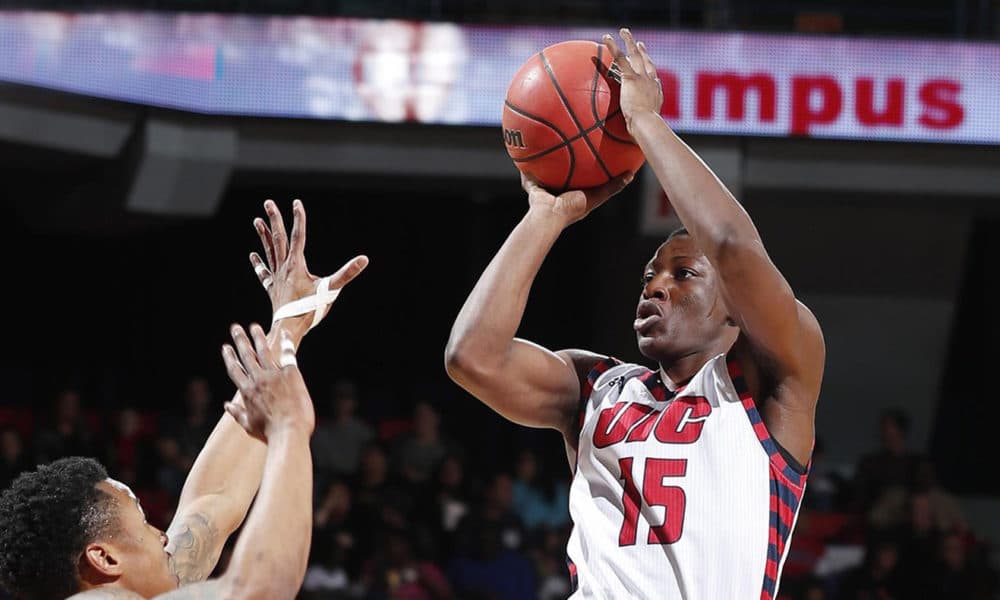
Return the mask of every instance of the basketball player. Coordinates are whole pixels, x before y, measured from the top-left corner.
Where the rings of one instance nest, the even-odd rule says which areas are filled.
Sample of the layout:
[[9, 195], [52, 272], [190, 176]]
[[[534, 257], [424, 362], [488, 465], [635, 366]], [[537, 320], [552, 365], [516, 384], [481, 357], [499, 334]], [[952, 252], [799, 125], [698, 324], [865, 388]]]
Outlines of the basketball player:
[[[552, 351], [515, 337], [533, 279], [562, 230], [590, 213], [631, 180], [629, 173], [600, 189], [551, 195], [530, 177], [522, 178], [530, 206], [478, 281], [454, 323], [446, 352], [446, 369], [453, 380], [509, 420], [527, 426], [553, 428], [563, 433], [573, 474], [569, 508], [575, 525], [567, 548], [575, 598], [676, 598], [719, 599], [774, 598], [804, 487], [813, 441], [814, 417], [826, 351], [819, 326], [769, 258], [747, 213], [703, 162], [671, 130], [658, 114], [663, 98], [655, 67], [644, 47], [622, 29], [627, 55], [609, 35], [603, 41], [614, 56], [616, 77], [621, 77], [621, 107], [631, 135], [643, 152], [686, 228], [671, 235], [643, 267], [634, 323], [640, 353], [659, 364], [652, 370], [579, 349]], [[569, 301], [599, 282], [597, 278], [565, 292]]]
[[[260, 218], [253, 221], [267, 255], [267, 266], [255, 252], [250, 259], [271, 300], [275, 322], [266, 341], [260, 327], [251, 327], [255, 351], [238, 325], [231, 330], [239, 359], [230, 347], [223, 348], [227, 370], [239, 390], [200, 453], [186, 480], [174, 519], [166, 534], [147, 523], [137, 499], [126, 486], [110, 478], [97, 462], [82, 458], [64, 459], [22, 475], [0, 498], [0, 583], [16, 597], [38, 600], [73, 598], [153, 598], [179, 588], [168, 598], [236, 597], [245, 598], [293, 598], [304, 576], [311, 526], [311, 459], [307, 443], [313, 427], [312, 407], [297, 369], [274, 367], [274, 356], [288, 362], [307, 331], [324, 316], [337, 292], [365, 268], [368, 258], [359, 255], [331, 276], [320, 280], [309, 273], [304, 257], [305, 211], [296, 200], [290, 244], [276, 204], [265, 202], [270, 228]], [[256, 493], [256, 506], [235, 549], [227, 574], [209, 584], [180, 587], [205, 580], [213, 572], [226, 539], [240, 526]]]

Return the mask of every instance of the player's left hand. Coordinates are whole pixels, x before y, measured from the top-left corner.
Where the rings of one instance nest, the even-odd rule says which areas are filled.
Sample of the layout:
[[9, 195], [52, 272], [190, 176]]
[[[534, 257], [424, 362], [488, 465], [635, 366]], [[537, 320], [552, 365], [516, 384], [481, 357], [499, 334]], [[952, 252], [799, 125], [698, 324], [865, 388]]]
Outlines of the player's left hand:
[[[282, 306], [316, 292], [316, 283], [320, 278], [310, 273], [304, 255], [306, 232], [306, 214], [301, 200], [295, 199], [293, 203], [293, 221], [290, 241], [287, 235], [282, 216], [273, 200], [265, 200], [264, 207], [269, 219], [270, 228], [261, 217], [255, 218], [253, 224], [261, 240], [267, 260], [266, 265], [257, 252], [250, 253], [250, 261], [261, 283], [269, 294], [272, 307], [272, 314]], [[329, 289], [341, 289], [360, 274], [368, 264], [368, 258], [360, 254], [344, 264], [330, 279]], [[282, 325], [292, 336], [296, 344], [307, 332], [313, 320], [313, 313], [281, 320]]]
[[[276, 358], [269, 345], [263, 329], [257, 324], [250, 324], [249, 333], [237, 324], [233, 324], [230, 330], [234, 343], [224, 345], [222, 351], [227, 373], [240, 392], [243, 402], [227, 402], [224, 406], [226, 411], [252, 436], [266, 443], [276, 433], [285, 428], [296, 428], [309, 435], [315, 430], [315, 413], [311, 398], [291, 351], [283, 345], [281, 350], [282, 356]], [[288, 336], [287, 332], [282, 331], [282, 336]]]
[[551, 214], [559, 218], [564, 228], [582, 219], [613, 196], [620, 192], [632, 181], [634, 174], [627, 172], [610, 180], [601, 186], [584, 190], [571, 190], [556, 196], [541, 186], [540, 182], [532, 176], [523, 172], [521, 176], [522, 188], [528, 193], [529, 203], [532, 209], [546, 210]]
[[664, 100], [663, 89], [654, 64], [642, 42], [636, 42], [629, 29], [623, 27], [619, 32], [627, 51], [623, 53], [616, 40], [609, 33], [603, 36], [602, 41], [609, 50], [613, 58], [613, 72], [621, 81], [620, 104], [626, 123], [630, 130], [633, 117], [647, 112], [651, 112], [658, 115]]

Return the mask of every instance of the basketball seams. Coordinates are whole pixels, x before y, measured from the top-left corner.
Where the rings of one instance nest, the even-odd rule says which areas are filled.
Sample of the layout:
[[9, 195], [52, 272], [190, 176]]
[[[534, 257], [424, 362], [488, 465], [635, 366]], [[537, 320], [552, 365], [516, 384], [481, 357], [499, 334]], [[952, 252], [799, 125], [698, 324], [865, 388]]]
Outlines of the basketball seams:
[[[527, 162], [541, 157], [547, 155], [564, 147], [571, 148], [572, 143], [597, 130], [599, 127], [595, 125], [589, 128], [580, 134], [578, 134], [571, 138], [567, 138], [565, 143], [560, 143], [547, 149], [531, 155], [518, 158], [512, 158], [512, 162]], [[523, 115], [527, 117], [529, 115]]]
[[[572, 109], [557, 80], [549, 62], [543, 50], [539, 55], [544, 68], [565, 109], [576, 126], [583, 140], [590, 149], [599, 165], [609, 180], [613, 177], [593, 143], [587, 136], [582, 125]], [[570, 178], [568, 177], [564, 188], [569, 186]], [[572, 168], [569, 175], [572, 176]]]
[[597, 125], [603, 129], [604, 120], [600, 118], [597, 108], [596, 101], [596, 93], [600, 74], [600, 68], [602, 64], [602, 56], [603, 46], [598, 45], [594, 76], [591, 86], [591, 103], [592, 115]]

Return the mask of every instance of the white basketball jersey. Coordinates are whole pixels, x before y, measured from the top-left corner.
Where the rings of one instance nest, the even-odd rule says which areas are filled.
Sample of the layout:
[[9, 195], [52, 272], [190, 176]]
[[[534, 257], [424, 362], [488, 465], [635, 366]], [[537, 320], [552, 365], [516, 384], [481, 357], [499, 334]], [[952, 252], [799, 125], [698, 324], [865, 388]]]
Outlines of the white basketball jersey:
[[575, 590], [571, 600], [637, 598], [719, 600], [774, 599], [805, 484], [806, 470], [793, 467], [767, 432], [736, 362], [721, 354], [705, 364], [686, 386], [673, 393], [664, 386], [657, 371], [607, 358], [592, 370], [582, 395], [581, 425], [576, 468], [570, 491], [570, 512], [574, 526], [568, 545], [569, 567]]

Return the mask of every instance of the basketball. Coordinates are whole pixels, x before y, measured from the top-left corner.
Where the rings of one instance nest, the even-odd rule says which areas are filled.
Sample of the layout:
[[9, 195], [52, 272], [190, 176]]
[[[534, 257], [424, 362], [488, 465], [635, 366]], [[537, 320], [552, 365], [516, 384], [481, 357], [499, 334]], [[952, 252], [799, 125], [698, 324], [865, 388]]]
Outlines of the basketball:
[[548, 46], [525, 62], [516, 73], [508, 87], [502, 114], [502, 127], [506, 149], [518, 169], [537, 178], [544, 187], [554, 192], [598, 186], [627, 171], [635, 171], [644, 163], [644, 155], [629, 135], [619, 104], [619, 84], [609, 77], [607, 70], [613, 60], [605, 45], [590, 41], [570, 40]]

